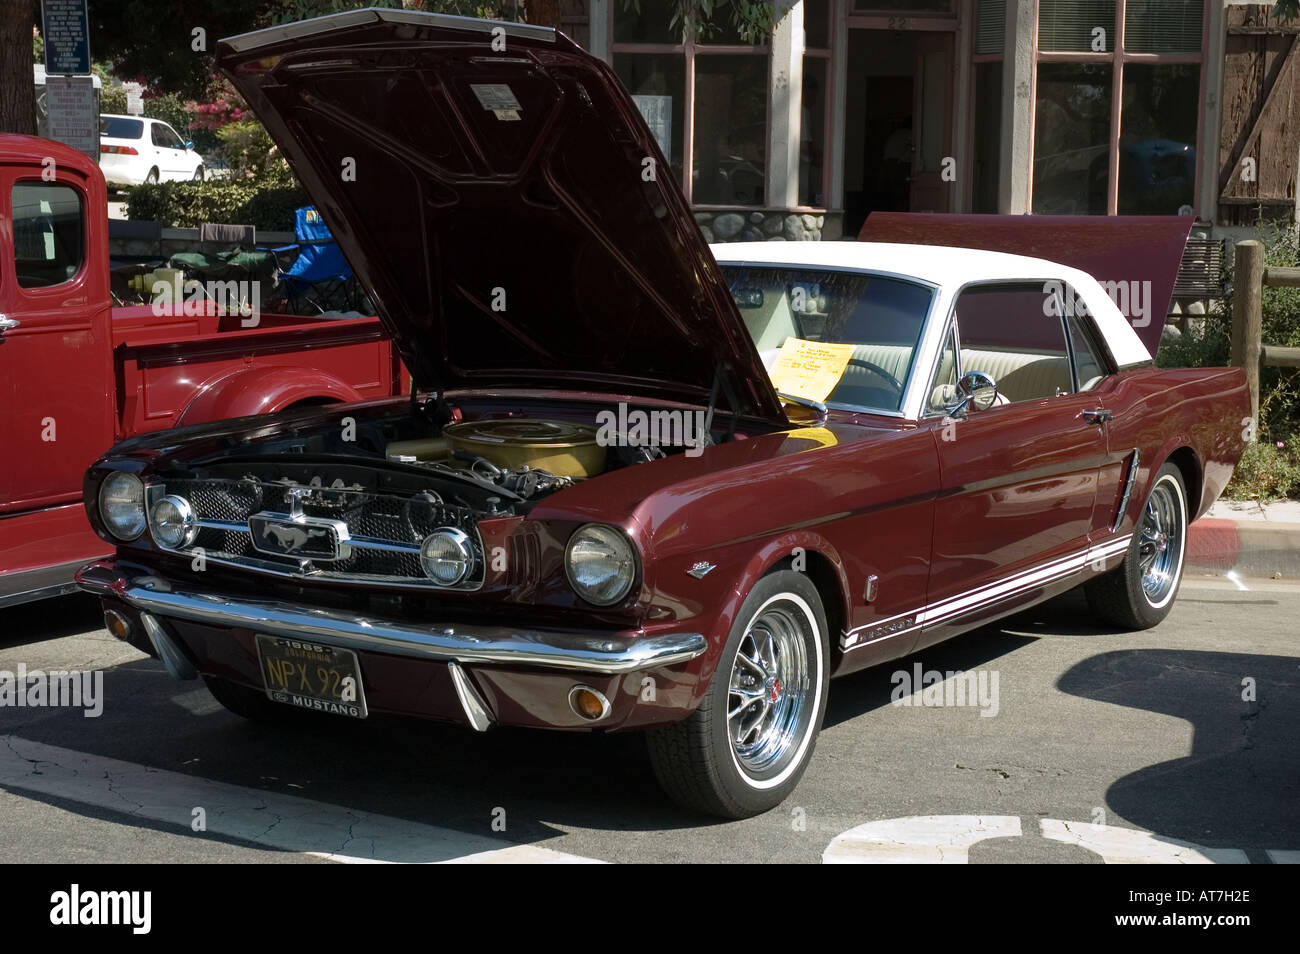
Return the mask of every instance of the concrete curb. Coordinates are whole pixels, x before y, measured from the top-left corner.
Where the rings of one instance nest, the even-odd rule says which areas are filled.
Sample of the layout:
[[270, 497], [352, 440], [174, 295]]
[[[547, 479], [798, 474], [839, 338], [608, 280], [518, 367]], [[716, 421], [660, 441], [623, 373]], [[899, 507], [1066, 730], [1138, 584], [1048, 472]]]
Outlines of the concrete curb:
[[1224, 575], [1230, 572], [1242, 577], [1295, 580], [1300, 579], [1300, 523], [1265, 522], [1256, 520], [1237, 520], [1215, 517], [1205, 517], [1191, 524], [1188, 531], [1187, 569], [1191, 572]]

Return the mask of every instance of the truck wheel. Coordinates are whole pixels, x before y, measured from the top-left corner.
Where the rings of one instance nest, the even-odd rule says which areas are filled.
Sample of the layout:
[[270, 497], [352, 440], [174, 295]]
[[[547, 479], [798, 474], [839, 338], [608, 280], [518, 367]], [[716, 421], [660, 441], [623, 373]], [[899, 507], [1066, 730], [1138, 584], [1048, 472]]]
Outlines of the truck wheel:
[[729, 635], [709, 689], [699, 707], [684, 721], [647, 733], [648, 748], [655, 775], [666, 793], [684, 807], [727, 818], [742, 818], [762, 813], [781, 803], [796, 786], [810, 760], [825, 715], [829, 676], [829, 648], [825, 613], [816, 588], [804, 574], [780, 570], [761, 578], [746, 598]]
[[286, 704], [275, 702], [268, 698], [263, 691], [244, 686], [226, 679], [204, 674], [202, 678], [208, 689], [217, 701], [228, 710], [251, 721], [273, 724], [288, 724], [297, 722], [312, 715]]
[[1146, 501], [1123, 562], [1117, 569], [1085, 585], [1085, 593], [1092, 612], [1106, 622], [1128, 629], [1146, 629], [1156, 625], [1168, 615], [1180, 584], [1184, 565], [1188, 519], [1185, 487], [1181, 473], [1175, 465], [1166, 463], [1159, 471]]

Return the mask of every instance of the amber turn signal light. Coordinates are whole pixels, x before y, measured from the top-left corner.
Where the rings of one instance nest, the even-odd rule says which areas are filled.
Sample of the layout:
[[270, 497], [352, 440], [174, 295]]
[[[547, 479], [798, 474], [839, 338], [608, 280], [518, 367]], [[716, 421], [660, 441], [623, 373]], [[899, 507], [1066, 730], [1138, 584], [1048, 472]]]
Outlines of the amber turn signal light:
[[570, 690], [569, 697], [569, 703], [575, 714], [588, 721], [596, 721], [608, 715], [611, 708], [609, 701], [603, 694], [587, 686], [577, 685]]
[[126, 617], [118, 611], [110, 609], [104, 612], [104, 624], [109, 633], [119, 640], [126, 641], [131, 631], [130, 623]]

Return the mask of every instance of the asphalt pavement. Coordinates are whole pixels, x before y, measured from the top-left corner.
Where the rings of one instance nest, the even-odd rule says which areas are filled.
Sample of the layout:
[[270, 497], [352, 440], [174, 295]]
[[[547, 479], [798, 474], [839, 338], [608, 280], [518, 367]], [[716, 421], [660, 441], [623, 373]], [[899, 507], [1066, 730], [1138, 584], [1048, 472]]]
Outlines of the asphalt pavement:
[[[0, 669], [102, 671], [97, 718], [74, 708], [0, 706], [0, 835], [14, 859], [69, 862], [582, 861], [621, 862], [897, 861], [1042, 862], [1286, 862], [1300, 857], [1300, 759], [1294, 743], [1300, 723], [1300, 587], [1285, 583], [1188, 578], [1170, 618], [1150, 632], [1123, 635], [1090, 624], [1083, 601], [1072, 594], [907, 659], [833, 682], [827, 721], [810, 768], [793, 796], [775, 811], [742, 822], [721, 822], [680, 811], [665, 800], [654, 783], [639, 737], [496, 730], [481, 735], [456, 727], [376, 717], [359, 724], [329, 717], [305, 727], [273, 728], [248, 723], [220, 708], [199, 682], [175, 683], [158, 664], [103, 632], [94, 600], [79, 596], [0, 612]], [[923, 687], [904, 697], [918, 665], [954, 685], [973, 672], [970, 697]]]

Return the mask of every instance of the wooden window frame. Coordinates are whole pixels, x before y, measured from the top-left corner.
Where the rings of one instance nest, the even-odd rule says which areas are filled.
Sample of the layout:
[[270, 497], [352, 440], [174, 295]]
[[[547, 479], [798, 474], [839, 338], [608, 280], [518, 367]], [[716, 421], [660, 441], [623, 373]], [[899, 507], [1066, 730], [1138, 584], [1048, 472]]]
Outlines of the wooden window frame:
[[[685, 75], [683, 114], [683, 166], [680, 186], [688, 204], [701, 210], [738, 211], [752, 212], [766, 207], [766, 201], [758, 205], [694, 205], [692, 175], [694, 159], [695, 60], [697, 55], [725, 55], [764, 56], [767, 62], [767, 83], [769, 94], [766, 98], [765, 130], [771, 128], [771, 45], [767, 43], [753, 45], [713, 44], [696, 40], [692, 29], [684, 41], [675, 44], [616, 42], [614, 38], [615, 21], [622, 8], [618, 0], [611, 0], [607, 22], [607, 41], [611, 68], [615, 56], [619, 54], [683, 55]], [[768, 194], [771, 162], [766, 142], [764, 146], [764, 195]]]
[[1196, 160], [1192, 205], [1194, 215], [1199, 219], [1203, 218], [1199, 205], [1205, 168], [1203, 143], [1208, 49], [1210, 34], [1210, 4], [1203, 4], [1202, 14], [1201, 47], [1197, 53], [1166, 54], [1124, 52], [1127, 0], [1115, 0], [1116, 7], [1112, 51], [1099, 53], [1043, 51], [1039, 47], [1040, 0], [1035, 0], [1033, 45], [1034, 67], [1030, 95], [1030, 130], [1027, 209], [1033, 210], [1035, 153], [1037, 136], [1037, 88], [1038, 66], [1044, 63], [1087, 63], [1112, 65], [1111, 110], [1108, 161], [1108, 182], [1106, 215], [1118, 215], [1118, 182], [1120, 159], [1119, 141], [1122, 134], [1122, 118], [1125, 65], [1130, 64], [1173, 65], [1198, 65], [1198, 102], [1195, 140]]

